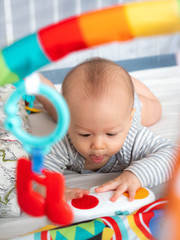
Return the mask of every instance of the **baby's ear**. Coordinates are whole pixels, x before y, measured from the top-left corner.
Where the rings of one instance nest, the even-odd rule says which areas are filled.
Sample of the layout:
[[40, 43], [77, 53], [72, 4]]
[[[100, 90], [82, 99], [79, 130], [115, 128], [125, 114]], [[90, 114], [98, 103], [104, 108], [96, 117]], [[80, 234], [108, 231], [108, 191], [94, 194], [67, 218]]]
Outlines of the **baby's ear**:
[[133, 118], [133, 117], [136, 110], [135, 108], [132, 108], [131, 113], [131, 117], [130, 118], [132, 122]]

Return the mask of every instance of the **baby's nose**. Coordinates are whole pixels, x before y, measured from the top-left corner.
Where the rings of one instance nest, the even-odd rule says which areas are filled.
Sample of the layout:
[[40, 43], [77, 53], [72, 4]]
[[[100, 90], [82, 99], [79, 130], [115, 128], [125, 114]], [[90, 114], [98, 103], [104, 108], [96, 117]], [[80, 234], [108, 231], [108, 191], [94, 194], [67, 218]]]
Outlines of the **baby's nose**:
[[94, 150], [101, 150], [105, 148], [105, 143], [101, 137], [95, 137], [93, 140], [92, 145], [91, 143], [91, 148]]

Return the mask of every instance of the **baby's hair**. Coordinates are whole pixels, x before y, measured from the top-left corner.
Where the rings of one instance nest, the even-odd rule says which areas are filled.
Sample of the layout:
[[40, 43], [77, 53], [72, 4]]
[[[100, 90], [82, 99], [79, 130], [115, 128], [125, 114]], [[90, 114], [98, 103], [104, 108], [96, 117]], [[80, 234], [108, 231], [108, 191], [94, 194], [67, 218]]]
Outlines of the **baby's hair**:
[[[62, 93], [64, 97], [68, 96], [72, 89], [78, 86], [82, 89], [82, 93], [87, 96], [91, 96], [98, 97], [105, 95], [113, 88], [115, 88], [118, 86], [124, 87], [130, 97], [131, 102], [133, 107], [134, 97], [134, 86], [130, 76], [126, 70], [118, 65], [112, 61], [102, 58], [97, 57], [91, 58], [86, 60], [86, 61], [81, 63], [71, 70], [66, 76], [63, 82], [62, 87]], [[117, 79], [117, 73], [120, 76]], [[116, 75], [116, 77], [112, 77]]]

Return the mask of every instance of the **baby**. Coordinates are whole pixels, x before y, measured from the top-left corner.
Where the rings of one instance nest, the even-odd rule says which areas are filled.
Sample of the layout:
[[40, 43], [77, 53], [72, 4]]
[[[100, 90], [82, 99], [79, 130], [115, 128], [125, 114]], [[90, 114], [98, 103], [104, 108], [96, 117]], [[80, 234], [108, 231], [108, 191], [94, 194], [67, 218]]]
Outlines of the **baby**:
[[[98, 58], [93, 58], [79, 65], [70, 71], [65, 78], [62, 87], [62, 93], [68, 104], [70, 110], [71, 118], [68, 134], [59, 142], [52, 147], [51, 151], [45, 158], [45, 167], [51, 170], [61, 172], [68, 169], [81, 173], [90, 173], [97, 172], [101, 173], [116, 172], [120, 172], [118, 177], [96, 188], [96, 192], [104, 192], [110, 190], [116, 190], [110, 200], [115, 202], [126, 190], [129, 194], [129, 199], [133, 201], [136, 191], [141, 187], [152, 187], [168, 180], [172, 173], [175, 160], [175, 155], [174, 146], [172, 142], [159, 136], [155, 136], [152, 131], [145, 127], [150, 125], [158, 121], [161, 115], [161, 107], [159, 102], [149, 89], [137, 80], [131, 77], [122, 67], [109, 60]], [[66, 188], [66, 200], [81, 197], [89, 192], [84, 189], [74, 189]], [[56, 121], [56, 112], [48, 101], [41, 97], [40, 100]]]

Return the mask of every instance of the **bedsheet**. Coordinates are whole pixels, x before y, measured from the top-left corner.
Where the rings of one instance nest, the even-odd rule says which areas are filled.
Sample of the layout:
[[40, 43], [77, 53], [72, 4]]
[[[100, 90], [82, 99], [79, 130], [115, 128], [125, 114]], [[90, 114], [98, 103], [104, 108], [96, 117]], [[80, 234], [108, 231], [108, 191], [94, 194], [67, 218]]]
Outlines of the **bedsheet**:
[[[180, 126], [179, 122], [180, 118], [180, 71], [177, 66], [167, 67], [155, 69], [151, 69], [140, 71], [136, 71], [131, 73], [132, 76], [136, 77], [148, 86], [155, 94], [160, 100], [162, 104], [163, 113], [162, 114], [162, 119], [155, 125], [150, 127], [155, 133], [171, 139], [176, 142], [180, 141], [179, 140], [180, 132]], [[12, 239], [13, 237], [17, 237], [40, 228], [46, 225], [50, 224], [46, 217], [36, 218], [30, 217], [23, 213], [20, 218], [0, 218], [0, 239], [3, 240]], [[102, 174], [83, 175], [66, 171], [66, 182], [67, 186], [74, 187], [79, 187], [88, 189], [96, 185], [98, 185], [117, 176], [118, 173]], [[51, 131], [54, 128], [55, 124], [47, 114], [44, 112], [39, 114], [33, 114], [30, 116], [30, 120], [33, 133], [37, 135], [44, 135]], [[164, 183], [152, 189], [156, 195], [156, 199], [166, 196], [165, 195], [167, 185], [168, 184]], [[57, 88], [60, 88], [60, 85], [57, 85]]]

